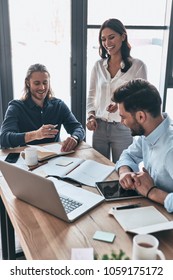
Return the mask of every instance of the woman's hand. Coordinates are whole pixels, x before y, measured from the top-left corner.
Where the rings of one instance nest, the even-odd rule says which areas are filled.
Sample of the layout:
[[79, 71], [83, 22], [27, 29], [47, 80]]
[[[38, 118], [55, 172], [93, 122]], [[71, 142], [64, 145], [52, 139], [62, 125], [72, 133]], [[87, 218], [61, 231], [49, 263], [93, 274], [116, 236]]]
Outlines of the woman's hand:
[[106, 109], [109, 113], [113, 113], [117, 111], [118, 110], [118, 106], [117, 103], [113, 102], [114, 103], [109, 104], [107, 108]]
[[91, 118], [87, 121], [86, 126], [88, 129], [88, 130], [93, 131], [95, 131], [97, 128], [97, 122], [95, 118], [93, 118], [95, 117]]

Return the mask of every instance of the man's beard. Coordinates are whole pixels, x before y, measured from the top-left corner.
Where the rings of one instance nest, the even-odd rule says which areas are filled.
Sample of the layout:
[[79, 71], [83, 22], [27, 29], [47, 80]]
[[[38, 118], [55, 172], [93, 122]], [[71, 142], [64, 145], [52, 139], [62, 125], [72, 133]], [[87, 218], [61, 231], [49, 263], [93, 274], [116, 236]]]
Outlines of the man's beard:
[[131, 129], [131, 135], [134, 136], [138, 136], [145, 135], [145, 131], [143, 127], [137, 123], [136, 122], [136, 127], [133, 129]]

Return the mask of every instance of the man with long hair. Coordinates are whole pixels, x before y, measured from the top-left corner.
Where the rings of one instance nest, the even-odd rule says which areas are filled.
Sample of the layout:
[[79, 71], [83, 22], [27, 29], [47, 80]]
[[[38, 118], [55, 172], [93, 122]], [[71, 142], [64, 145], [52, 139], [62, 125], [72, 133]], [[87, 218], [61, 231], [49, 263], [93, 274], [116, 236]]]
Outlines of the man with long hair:
[[23, 146], [27, 144], [38, 144], [49, 143], [57, 141], [60, 141], [60, 133], [62, 124], [69, 135], [62, 143], [62, 151], [69, 151], [74, 149], [79, 142], [83, 140], [85, 136], [85, 132], [81, 124], [77, 120], [65, 103], [61, 100], [54, 97], [50, 84], [50, 75], [46, 67], [41, 64], [35, 64], [30, 66], [26, 74], [24, 92], [20, 100], [14, 100], [10, 101], [1, 128], [0, 143], [2, 148], [7, 148], [12, 147]]

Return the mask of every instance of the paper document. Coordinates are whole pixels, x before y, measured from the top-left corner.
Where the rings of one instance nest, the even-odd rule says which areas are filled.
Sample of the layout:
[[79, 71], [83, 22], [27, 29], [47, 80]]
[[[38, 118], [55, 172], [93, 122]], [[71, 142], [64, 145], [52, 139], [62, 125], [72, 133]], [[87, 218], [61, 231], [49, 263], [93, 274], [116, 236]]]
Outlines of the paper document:
[[59, 158], [52, 159], [46, 164], [42, 166], [41, 166], [33, 171], [32, 172], [41, 176], [51, 176], [69, 179], [73, 180], [84, 185], [95, 187], [95, 182], [105, 180], [115, 169], [115, 167], [99, 163], [93, 160], [85, 160], [78, 158], [69, 157], [65, 156], [64, 158], [63, 156]]
[[147, 206], [145, 207], [135, 208], [131, 209], [121, 210], [116, 210], [116, 208], [111, 208], [109, 212], [109, 214], [113, 215], [115, 218], [126, 232], [130, 232], [138, 234], [145, 234], [166, 230], [173, 229], [173, 221], [169, 221], [166, 217], [153, 206]]
[[71, 248], [71, 260], [93, 260], [94, 258], [94, 249], [92, 248]]

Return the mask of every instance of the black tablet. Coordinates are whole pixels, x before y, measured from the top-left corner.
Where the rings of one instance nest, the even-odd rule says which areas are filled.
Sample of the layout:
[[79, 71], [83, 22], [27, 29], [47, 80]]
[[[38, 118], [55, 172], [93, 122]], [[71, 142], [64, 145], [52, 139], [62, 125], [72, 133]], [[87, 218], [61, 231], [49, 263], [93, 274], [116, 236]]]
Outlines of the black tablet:
[[106, 201], [113, 201], [117, 200], [133, 198], [137, 198], [141, 197], [141, 194], [138, 193], [134, 190], [126, 190], [121, 187], [118, 180], [114, 180], [112, 181], [108, 181], [96, 182], [96, 186], [98, 190], [104, 197]]

